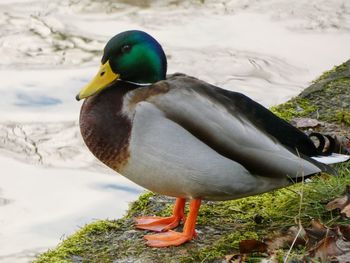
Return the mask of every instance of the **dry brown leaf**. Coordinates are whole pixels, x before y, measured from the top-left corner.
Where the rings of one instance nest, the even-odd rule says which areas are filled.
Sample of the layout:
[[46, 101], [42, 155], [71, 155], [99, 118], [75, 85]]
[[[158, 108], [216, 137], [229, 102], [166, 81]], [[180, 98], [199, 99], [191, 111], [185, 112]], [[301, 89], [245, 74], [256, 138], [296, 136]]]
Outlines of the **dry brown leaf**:
[[341, 211], [341, 215], [347, 218], [350, 218], [350, 203], [344, 207]]
[[331, 211], [335, 209], [343, 209], [347, 204], [349, 200], [348, 196], [344, 196], [336, 198], [335, 199], [329, 202], [326, 206], [326, 210]]
[[263, 242], [256, 240], [242, 240], [239, 244], [239, 249], [241, 254], [248, 254], [254, 252], [258, 252], [262, 253], [267, 252], [267, 244], [266, 244]]
[[306, 241], [306, 246], [308, 249], [312, 249], [323, 239], [328, 236], [336, 236], [336, 233], [332, 230], [328, 228], [321, 223], [317, 220], [312, 220], [311, 223], [311, 227], [305, 229], [307, 243]]
[[337, 226], [338, 228], [338, 230], [341, 234], [345, 240], [350, 242], [350, 225], [341, 225]]
[[337, 247], [336, 243], [337, 237], [325, 237], [317, 243], [316, 247], [309, 251], [310, 256], [322, 259], [323, 260], [330, 257], [335, 256], [337, 256], [342, 254], [342, 251]]
[[296, 127], [299, 128], [305, 129], [306, 128], [314, 128], [319, 126], [323, 126], [324, 124], [324, 123], [317, 120], [318, 119], [304, 118], [294, 118], [291, 120], [291, 124]]
[[[255, 240], [242, 240], [239, 245], [240, 254], [227, 255], [225, 259], [229, 262], [244, 262], [248, 254], [253, 252], [268, 253], [270, 256], [275, 254], [275, 251], [282, 248], [289, 248], [293, 244], [294, 247], [301, 245], [306, 246], [308, 253], [300, 262], [310, 262], [314, 260], [322, 262], [345, 263], [350, 263], [350, 225], [338, 225], [330, 228], [323, 224], [317, 220], [313, 220], [310, 227], [305, 229], [303, 227], [299, 232], [299, 228], [295, 226], [283, 231], [276, 233], [269, 238], [265, 238], [263, 242]], [[268, 263], [271, 257], [266, 259]]]
[[348, 218], [350, 218], [350, 185], [348, 185], [347, 184], [345, 194], [344, 192], [343, 196], [336, 198], [332, 200], [326, 205], [326, 209], [329, 211], [331, 211], [335, 209], [339, 209], [341, 211], [340, 213], [344, 216]]
[[321, 230], [327, 230], [327, 227], [318, 220], [314, 219], [312, 220], [311, 221], [311, 228]]
[[[299, 231], [299, 228], [295, 226], [291, 226], [287, 231], [282, 231], [272, 236], [271, 238], [264, 240], [265, 242], [268, 246], [268, 250], [271, 251], [276, 250], [282, 248], [288, 248], [291, 246]], [[303, 245], [305, 245], [305, 231], [306, 230], [302, 229], [299, 234], [299, 235], [294, 243], [294, 246]]]
[[333, 258], [332, 262], [338, 262], [335, 260], [339, 257], [343, 258], [347, 257], [349, 261], [347, 262], [350, 262], [350, 242], [348, 242], [338, 237], [326, 237], [320, 241], [315, 248], [309, 251], [310, 256], [321, 261], [322, 262], [330, 262]]
[[348, 256], [348, 262], [350, 262], [350, 225], [338, 225], [331, 228], [324, 225], [318, 221], [313, 221], [310, 228], [305, 229], [306, 233], [307, 243], [307, 247], [310, 257], [314, 258], [323, 262], [347, 262], [342, 260]]

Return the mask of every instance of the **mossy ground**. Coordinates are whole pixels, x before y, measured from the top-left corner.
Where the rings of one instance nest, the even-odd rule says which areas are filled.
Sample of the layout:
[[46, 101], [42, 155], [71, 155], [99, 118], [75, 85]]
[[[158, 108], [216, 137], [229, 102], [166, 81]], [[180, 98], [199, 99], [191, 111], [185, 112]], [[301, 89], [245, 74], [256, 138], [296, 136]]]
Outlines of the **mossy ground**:
[[[146, 246], [143, 237], [146, 231], [135, 230], [133, 226], [133, 218], [142, 215], [165, 215], [171, 213], [173, 199], [147, 192], [131, 205], [127, 213], [121, 220], [101, 220], [87, 225], [65, 240], [55, 248], [39, 256], [35, 262], [39, 263], [60, 262], [213, 262], [222, 262], [225, 255], [238, 251], [239, 241], [243, 239], [261, 239], [270, 235], [275, 231], [288, 228], [300, 221], [305, 227], [309, 225], [311, 219], [318, 219], [327, 225], [350, 223], [334, 212], [325, 211], [324, 203], [341, 194], [345, 190], [345, 185], [350, 184], [350, 163], [335, 166], [340, 176], [334, 177], [322, 175], [305, 184], [300, 183], [287, 188], [260, 195], [237, 200], [222, 202], [204, 202], [201, 208], [197, 226], [198, 238], [182, 246], [162, 249], [153, 249]], [[282, 105], [272, 108], [275, 113], [288, 120], [295, 117], [314, 117], [343, 126], [349, 125], [350, 100], [347, 94], [342, 96], [343, 91], [350, 94], [350, 61], [325, 74], [299, 96]], [[294, 255], [301, 255], [306, 252], [301, 248], [294, 248]], [[250, 257], [249, 262], [259, 262], [262, 256]], [[287, 251], [279, 250], [278, 258], [282, 260]]]
[[309, 100], [303, 98], [297, 97], [296, 97], [283, 104], [277, 106], [271, 107], [271, 111], [281, 118], [282, 118], [288, 121], [292, 120], [293, 118], [300, 117], [305, 117], [317, 111], [317, 108], [309, 102]]
[[[225, 255], [237, 252], [240, 239], [262, 239], [269, 236], [275, 232], [297, 224], [299, 219], [306, 228], [309, 224], [311, 219], [317, 218], [327, 225], [343, 223], [348, 223], [336, 213], [326, 211], [324, 207], [325, 202], [341, 194], [344, 190], [346, 184], [350, 184], [350, 164], [338, 165], [339, 177], [321, 176], [306, 184], [299, 184], [283, 189], [260, 195], [237, 200], [222, 202], [203, 202], [197, 223], [198, 238], [180, 247], [160, 249], [152, 249], [147, 247], [143, 239], [145, 231], [133, 230], [133, 217], [141, 215], [159, 215], [170, 214], [173, 199], [160, 196], [148, 192], [141, 196], [139, 201], [132, 204], [129, 213], [123, 218], [119, 220], [101, 220], [87, 225], [64, 241], [56, 248], [41, 255], [36, 262], [134, 262], [138, 259], [142, 262], [210, 262], [222, 260]], [[261, 260], [261, 257], [251, 258], [252, 262]], [[280, 250], [281, 257], [287, 252]], [[300, 203], [302, 208], [300, 215], [299, 213]], [[301, 193], [304, 193], [301, 204]]]
[[350, 127], [350, 60], [336, 67], [329, 71], [324, 73], [321, 77], [314, 81], [312, 85], [306, 89], [298, 96], [283, 104], [270, 108], [276, 115], [289, 121], [293, 118], [298, 117], [308, 117], [330, 122], [341, 124]]

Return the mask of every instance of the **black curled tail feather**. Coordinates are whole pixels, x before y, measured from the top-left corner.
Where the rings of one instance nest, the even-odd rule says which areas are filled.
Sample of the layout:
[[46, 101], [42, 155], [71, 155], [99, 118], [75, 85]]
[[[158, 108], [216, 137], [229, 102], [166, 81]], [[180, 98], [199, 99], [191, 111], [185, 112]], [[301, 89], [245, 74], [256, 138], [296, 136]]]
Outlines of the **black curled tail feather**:
[[317, 154], [320, 156], [328, 156], [335, 152], [337, 147], [336, 148], [337, 144], [336, 141], [332, 136], [328, 135], [324, 135], [320, 133], [313, 132], [308, 135], [310, 139], [315, 138], [318, 140], [318, 145], [316, 145], [314, 141], [313, 141], [317, 150]]

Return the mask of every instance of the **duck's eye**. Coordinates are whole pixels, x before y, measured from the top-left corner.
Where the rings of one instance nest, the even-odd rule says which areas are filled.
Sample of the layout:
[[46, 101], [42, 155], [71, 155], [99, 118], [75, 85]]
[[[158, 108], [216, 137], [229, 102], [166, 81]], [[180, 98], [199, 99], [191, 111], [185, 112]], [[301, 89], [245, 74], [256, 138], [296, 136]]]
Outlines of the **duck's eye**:
[[122, 53], [126, 53], [130, 52], [131, 48], [131, 46], [129, 45], [124, 45], [123, 47], [122, 45], [121, 51]]

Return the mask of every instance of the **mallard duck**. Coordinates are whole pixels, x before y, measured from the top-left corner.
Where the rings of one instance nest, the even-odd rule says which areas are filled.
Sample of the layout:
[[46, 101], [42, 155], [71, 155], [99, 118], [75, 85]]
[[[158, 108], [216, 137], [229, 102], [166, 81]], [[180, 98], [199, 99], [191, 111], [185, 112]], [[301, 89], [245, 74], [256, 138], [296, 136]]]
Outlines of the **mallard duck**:
[[[141, 31], [133, 30], [120, 33], [112, 38], [105, 46], [100, 68], [94, 79], [76, 95], [77, 100], [85, 99], [80, 112], [80, 127], [82, 136], [88, 148], [100, 161], [137, 184], [158, 194], [177, 197], [172, 216], [166, 217], [145, 216], [136, 219], [136, 228], [154, 231], [161, 233], [145, 236], [148, 245], [154, 247], [178, 246], [194, 238], [196, 219], [202, 200], [230, 200], [258, 194], [287, 186], [301, 179], [322, 171], [333, 172], [330, 167], [311, 158], [320, 154], [309, 137], [256, 102], [242, 94], [222, 89], [190, 76], [182, 74], [167, 75], [167, 60], [161, 45], [150, 35]], [[171, 231], [184, 219], [184, 210], [186, 199], [190, 199], [190, 208], [182, 232]]]

